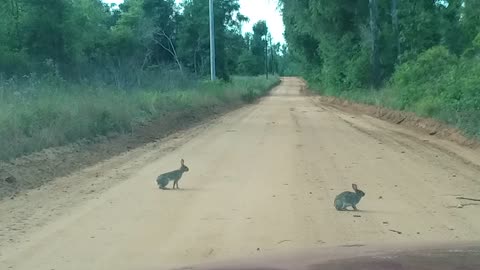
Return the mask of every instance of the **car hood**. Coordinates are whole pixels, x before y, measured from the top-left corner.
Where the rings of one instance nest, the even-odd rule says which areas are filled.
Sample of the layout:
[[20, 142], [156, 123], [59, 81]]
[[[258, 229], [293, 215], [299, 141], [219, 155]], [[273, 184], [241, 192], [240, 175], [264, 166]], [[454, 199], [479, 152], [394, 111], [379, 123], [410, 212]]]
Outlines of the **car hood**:
[[411, 244], [405, 243], [393, 245], [348, 245], [310, 250], [297, 251], [262, 257], [257, 256], [247, 259], [178, 268], [176, 269], [192, 270], [304, 270], [403, 270], [480, 270], [480, 242], [445, 243]]

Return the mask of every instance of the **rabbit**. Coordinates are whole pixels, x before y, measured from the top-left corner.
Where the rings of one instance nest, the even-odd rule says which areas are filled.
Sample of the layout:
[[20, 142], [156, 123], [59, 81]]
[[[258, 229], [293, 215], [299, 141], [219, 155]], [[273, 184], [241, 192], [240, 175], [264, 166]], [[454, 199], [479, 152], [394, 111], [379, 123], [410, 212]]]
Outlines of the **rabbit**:
[[173, 189], [175, 189], [175, 186], [178, 190], [179, 188], [178, 183], [182, 176], [184, 172], [188, 172], [189, 168], [188, 167], [184, 165], [184, 161], [185, 160], [181, 159], [181, 165], [180, 169], [165, 173], [158, 176], [156, 181], [160, 189], [166, 189], [167, 184], [171, 181], [173, 181]]
[[351, 206], [355, 211], [359, 210], [356, 207], [356, 206], [365, 194], [363, 191], [359, 190], [356, 184], [352, 184], [352, 187], [355, 192], [345, 191], [335, 197], [334, 204], [335, 208], [339, 211], [344, 211], [349, 206]]

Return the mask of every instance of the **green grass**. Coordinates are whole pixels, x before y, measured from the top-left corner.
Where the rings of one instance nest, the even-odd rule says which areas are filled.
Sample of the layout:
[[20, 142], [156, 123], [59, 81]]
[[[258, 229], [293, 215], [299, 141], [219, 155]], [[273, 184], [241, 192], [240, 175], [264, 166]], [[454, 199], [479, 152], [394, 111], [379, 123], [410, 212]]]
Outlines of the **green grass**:
[[250, 102], [265, 94], [280, 80], [277, 76], [267, 80], [262, 77], [233, 77], [230, 83], [221, 82], [191, 81], [184, 83], [172, 83], [176, 78], [167, 79], [164, 83], [150, 89], [124, 91], [107, 87], [95, 87], [80, 85], [69, 85], [63, 81], [35, 80], [28, 80], [22, 83], [9, 81], [0, 83], [0, 160], [7, 160], [47, 148], [64, 145], [84, 139], [92, 139], [99, 136], [122, 133], [129, 133], [141, 123], [173, 113], [188, 110], [192, 111], [219, 106], [226, 106], [246, 102]]

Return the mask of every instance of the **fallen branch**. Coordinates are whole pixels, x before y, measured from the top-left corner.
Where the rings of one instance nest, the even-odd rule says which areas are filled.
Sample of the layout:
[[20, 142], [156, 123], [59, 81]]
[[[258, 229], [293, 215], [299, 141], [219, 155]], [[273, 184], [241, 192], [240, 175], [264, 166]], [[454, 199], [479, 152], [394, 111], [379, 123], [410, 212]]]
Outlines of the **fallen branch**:
[[396, 122], [397, 125], [398, 123], [398, 125], [404, 122], [407, 118], [408, 117], [403, 117], [402, 119]]
[[[179, 58], [171, 37], [166, 34], [163, 30], [161, 31], [159, 30], [154, 33], [154, 37], [153, 41], [160, 46], [172, 56], [177, 64], [181, 73], [183, 74], [183, 70], [182, 65], [180, 62]], [[168, 42], [168, 44], [164, 45], [161, 40], [157, 39], [156, 36], [165, 38]]]

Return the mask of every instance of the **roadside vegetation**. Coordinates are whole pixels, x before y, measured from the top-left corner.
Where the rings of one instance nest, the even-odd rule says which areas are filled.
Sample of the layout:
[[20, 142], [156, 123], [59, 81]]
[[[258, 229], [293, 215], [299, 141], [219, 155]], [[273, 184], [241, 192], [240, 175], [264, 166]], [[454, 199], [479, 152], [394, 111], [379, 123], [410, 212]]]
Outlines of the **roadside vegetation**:
[[322, 94], [385, 107], [413, 112], [421, 116], [435, 118], [463, 130], [467, 135], [480, 137], [480, 16], [480, 0], [416, 1], [412, 0], [402, 1], [395, 0], [387, 1], [303, 1], [281, 0], [286, 28], [286, 37], [289, 45], [288, 56], [296, 63], [295, 72], [305, 77], [312, 88]]
[[[163, 117], [169, 118], [187, 112], [194, 114], [199, 111], [253, 102], [279, 82], [278, 73], [281, 60], [281, 46], [272, 42], [266, 22], [262, 21], [257, 22], [250, 33], [242, 35], [241, 27], [248, 19], [239, 12], [240, 7], [238, 1], [224, 0], [215, 1], [216, 60], [218, 81], [210, 82], [208, 1], [183, 1], [180, 5], [173, 0], [126, 0], [119, 6], [109, 5], [100, 0], [41, 0], [10, 0], [0, 2], [0, 160], [7, 160], [50, 147], [63, 145], [81, 140], [91, 140], [100, 136], [130, 133], [146, 122]], [[265, 80], [265, 72], [272, 74], [269, 80]], [[266, 61], [269, 69], [264, 69]]]
[[83, 139], [91, 140], [99, 136], [113, 136], [120, 133], [131, 133], [142, 124], [159, 117], [169, 117], [186, 113], [194, 114], [201, 110], [214, 111], [229, 106], [234, 107], [244, 102], [251, 102], [264, 95], [275, 85], [279, 82], [279, 77], [273, 76], [268, 80], [263, 77], [241, 77], [233, 76], [230, 82], [217, 81], [217, 82], [181, 79], [170, 73], [163, 76], [162, 81], [166, 86], [132, 91], [121, 91], [107, 87], [97, 88], [86, 85], [73, 85], [62, 82], [38, 81], [10, 85], [1, 85], [0, 90], [0, 160], [6, 160], [37, 151], [45, 148], [63, 145]]

